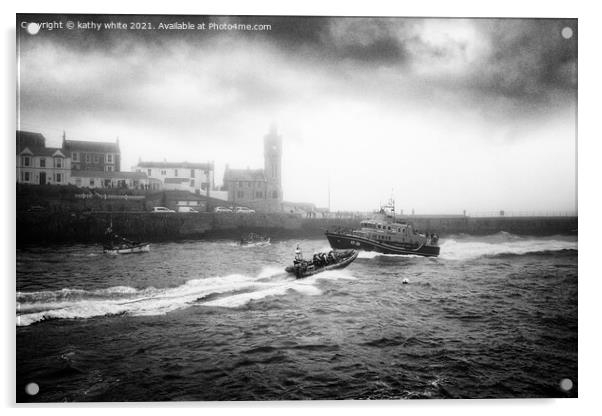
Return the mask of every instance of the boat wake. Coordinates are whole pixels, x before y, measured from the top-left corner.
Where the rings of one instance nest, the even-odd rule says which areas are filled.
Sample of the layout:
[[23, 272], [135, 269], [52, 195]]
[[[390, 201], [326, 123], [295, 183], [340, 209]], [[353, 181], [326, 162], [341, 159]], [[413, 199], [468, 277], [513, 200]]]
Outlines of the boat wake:
[[153, 287], [140, 289], [124, 286], [119, 286], [96, 290], [71, 289], [67, 288], [55, 291], [18, 292], [16, 297], [17, 305], [17, 326], [27, 326], [43, 320], [88, 318], [100, 316], [126, 314], [134, 316], [160, 315], [180, 309], [192, 306], [218, 307], [233, 308], [243, 306], [249, 302], [273, 296], [282, 296], [291, 291], [311, 296], [323, 293], [316, 284], [322, 279], [354, 279], [346, 270], [329, 271], [303, 279], [296, 279], [285, 274], [281, 267], [266, 267], [256, 276], [233, 274], [221, 277], [214, 277], [190, 280], [178, 287], [157, 289]]
[[[577, 250], [577, 241], [572, 238], [559, 236], [538, 238], [534, 237], [523, 237], [505, 232], [501, 232], [492, 235], [484, 236], [473, 236], [465, 234], [454, 235], [441, 240], [439, 259], [450, 260], [468, 260], [483, 257], [501, 257], [531, 254], [546, 254]], [[373, 259], [379, 257], [406, 258], [420, 258], [426, 261], [434, 259], [416, 255], [406, 255], [384, 254], [376, 252], [367, 252], [363, 251], [359, 253], [358, 259]]]
[[409, 255], [389, 254], [385, 254], [374, 251], [367, 252], [365, 251], [360, 251], [359, 256], [358, 254], [358, 259], [372, 259], [378, 257], [404, 258], [426, 258], [426, 257], [418, 255]]
[[550, 254], [570, 250], [572, 251], [577, 250], [577, 241], [559, 238], [548, 238], [522, 237], [507, 233], [499, 233], [494, 235], [481, 237], [459, 236], [456, 238], [445, 239], [440, 243], [441, 249], [439, 258], [451, 260], [464, 260], [473, 259], [481, 257], [501, 257], [517, 255], [536, 254]]

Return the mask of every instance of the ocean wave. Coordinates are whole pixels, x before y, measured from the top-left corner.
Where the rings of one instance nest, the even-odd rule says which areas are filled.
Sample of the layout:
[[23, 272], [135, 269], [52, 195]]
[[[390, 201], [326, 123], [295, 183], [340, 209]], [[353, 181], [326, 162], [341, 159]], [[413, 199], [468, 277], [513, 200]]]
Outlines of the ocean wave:
[[476, 235], [465, 233], [461, 233], [449, 235], [446, 239], [457, 240], [472, 240], [484, 242], [494, 243], [498, 243], [516, 241], [528, 239], [532, 239], [535, 237], [522, 236], [511, 233], [505, 231], [501, 231], [493, 234], [483, 235]]
[[361, 251], [358, 255], [358, 259], [372, 259], [378, 257], [404, 258], [424, 258], [424, 256], [421, 256], [412, 254], [408, 255], [390, 254], [385, 254], [374, 251]]
[[141, 289], [124, 286], [119, 286], [96, 290], [71, 289], [67, 288], [55, 291], [29, 292], [17, 292], [17, 326], [27, 326], [40, 321], [54, 319], [71, 319], [124, 314], [139, 316], [159, 315], [195, 305], [199, 306], [232, 308], [242, 306], [250, 302], [273, 296], [280, 296], [292, 291], [310, 296], [322, 294], [316, 283], [323, 279], [354, 279], [347, 271], [329, 271], [303, 279], [298, 279], [284, 274], [281, 268], [268, 265], [255, 276], [236, 274], [225, 276], [190, 280], [178, 287], [157, 289], [153, 287]]
[[563, 252], [567, 250], [577, 251], [577, 241], [556, 240], [533, 238], [521, 238], [514, 238], [503, 241], [479, 240], [465, 241], [453, 239], [447, 239], [443, 240], [440, 246], [440, 254], [439, 258], [451, 260], [462, 260], [473, 259], [481, 257], [487, 257], [510, 256], [532, 254], [551, 254], [557, 252]]
[[[484, 236], [477, 236], [466, 234], [456, 234], [441, 240], [439, 258], [449, 260], [465, 260], [483, 257], [504, 257], [520, 255], [556, 255], [560, 253], [570, 255], [577, 251], [577, 241], [572, 237], [557, 236], [553, 237], [534, 237], [520, 236], [502, 231], [495, 234]], [[373, 251], [360, 251], [357, 259], [373, 259], [379, 257], [402, 258], [427, 258], [417, 255], [408, 255], [386, 254]]]

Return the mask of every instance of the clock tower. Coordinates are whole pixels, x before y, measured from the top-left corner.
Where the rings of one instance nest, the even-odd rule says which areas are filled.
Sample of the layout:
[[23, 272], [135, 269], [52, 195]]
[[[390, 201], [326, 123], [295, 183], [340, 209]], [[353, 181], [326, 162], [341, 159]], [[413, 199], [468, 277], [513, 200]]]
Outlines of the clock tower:
[[266, 199], [279, 203], [282, 201], [282, 188], [281, 175], [282, 171], [281, 167], [282, 163], [282, 138], [277, 131], [276, 126], [272, 125], [268, 134], [264, 138], [264, 171], [267, 182], [267, 192]]

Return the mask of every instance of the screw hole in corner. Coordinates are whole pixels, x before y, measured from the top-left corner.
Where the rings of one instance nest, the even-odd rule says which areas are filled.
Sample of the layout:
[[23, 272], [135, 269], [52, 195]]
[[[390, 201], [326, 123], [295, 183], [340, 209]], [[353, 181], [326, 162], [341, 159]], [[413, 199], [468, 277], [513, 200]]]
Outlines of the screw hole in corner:
[[568, 39], [572, 38], [573, 34], [573, 32], [572, 28], [568, 27], [564, 27], [561, 32], [561, 34], [564, 39]]
[[37, 395], [38, 394], [40, 389], [38, 384], [34, 382], [30, 382], [32, 383], [28, 383], [25, 387], [25, 391], [28, 395], [33, 396]]
[[573, 388], [573, 384], [572, 380], [568, 378], [565, 378], [561, 380], [559, 384], [560, 388], [562, 391], [567, 392], [571, 391]]

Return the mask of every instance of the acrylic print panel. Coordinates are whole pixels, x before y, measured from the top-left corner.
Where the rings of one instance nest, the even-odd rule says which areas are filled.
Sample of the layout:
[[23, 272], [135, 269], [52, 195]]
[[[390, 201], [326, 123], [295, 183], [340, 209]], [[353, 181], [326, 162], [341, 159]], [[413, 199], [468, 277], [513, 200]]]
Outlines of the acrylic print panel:
[[507, 398], [577, 397], [577, 232], [576, 155], [577, 21], [573, 19], [498, 19], [255, 16], [33, 15], [17, 15], [18, 77], [16, 151], [16, 377], [18, 402], [65, 402]]

